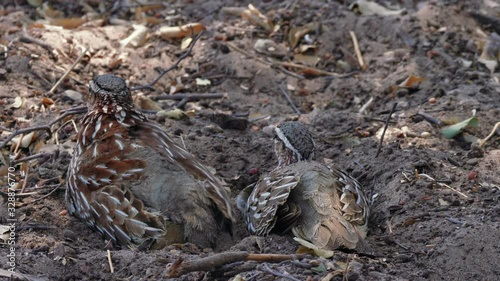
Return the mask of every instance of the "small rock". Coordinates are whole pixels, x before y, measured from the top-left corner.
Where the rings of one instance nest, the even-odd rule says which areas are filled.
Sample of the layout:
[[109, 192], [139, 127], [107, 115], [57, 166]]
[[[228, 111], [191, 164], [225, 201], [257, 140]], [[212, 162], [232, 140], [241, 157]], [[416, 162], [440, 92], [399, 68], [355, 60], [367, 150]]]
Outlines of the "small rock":
[[254, 50], [259, 53], [269, 56], [273, 57], [280, 58], [284, 57], [287, 53], [288, 52], [287, 48], [283, 45], [282, 44], [278, 44], [272, 40], [268, 39], [258, 39], [255, 44], [254, 46]]
[[0, 80], [5, 80], [6, 78], [7, 70], [3, 68], [0, 68]]
[[478, 161], [478, 158], [474, 158], [467, 160], [466, 163], [467, 164], [472, 166], [477, 165]]
[[428, 138], [432, 135], [428, 132], [422, 132], [421, 135], [422, 138]]
[[72, 100], [77, 102], [82, 100], [83, 99], [83, 95], [79, 92], [72, 90], [67, 90], [63, 92], [63, 95]]

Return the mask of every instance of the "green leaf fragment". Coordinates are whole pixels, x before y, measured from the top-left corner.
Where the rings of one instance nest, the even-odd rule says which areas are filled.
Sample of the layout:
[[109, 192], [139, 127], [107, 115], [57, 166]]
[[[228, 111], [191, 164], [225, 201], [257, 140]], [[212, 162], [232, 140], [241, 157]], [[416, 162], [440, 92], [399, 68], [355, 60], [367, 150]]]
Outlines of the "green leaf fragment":
[[478, 127], [479, 125], [479, 119], [475, 116], [470, 118], [453, 125], [443, 128], [441, 131], [445, 138], [450, 139], [454, 138], [456, 135], [460, 134], [463, 128], [468, 127]]

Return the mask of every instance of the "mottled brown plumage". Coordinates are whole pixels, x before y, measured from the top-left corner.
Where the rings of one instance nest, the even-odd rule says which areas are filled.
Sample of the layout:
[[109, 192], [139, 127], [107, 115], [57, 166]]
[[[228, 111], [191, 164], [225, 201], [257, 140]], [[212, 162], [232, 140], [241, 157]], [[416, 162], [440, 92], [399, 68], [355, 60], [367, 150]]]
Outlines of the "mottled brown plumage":
[[146, 246], [153, 242], [160, 244], [187, 241], [203, 246], [212, 246], [220, 232], [230, 226], [233, 220], [233, 213], [229, 201], [229, 190], [224, 182], [214, 175], [188, 152], [173, 141], [171, 137], [158, 126], [148, 121], [142, 113], [134, 108], [130, 93], [123, 79], [112, 75], [101, 75], [94, 78], [90, 83], [89, 111], [83, 119], [74, 154], [68, 170], [66, 201], [69, 212], [77, 217], [115, 243], [132, 247], [139, 245]]
[[312, 243], [319, 248], [332, 249], [340, 248], [355, 249], [365, 249], [364, 240], [366, 235], [369, 212], [369, 207], [361, 186], [356, 180], [337, 167], [329, 167], [312, 160], [314, 149], [314, 143], [310, 134], [305, 126], [297, 122], [284, 122], [276, 128], [275, 149], [279, 162], [278, 167], [254, 185], [246, 188], [238, 197], [238, 205], [244, 214], [249, 232], [256, 235], [266, 235], [273, 231], [285, 233], [292, 229], [294, 235]]

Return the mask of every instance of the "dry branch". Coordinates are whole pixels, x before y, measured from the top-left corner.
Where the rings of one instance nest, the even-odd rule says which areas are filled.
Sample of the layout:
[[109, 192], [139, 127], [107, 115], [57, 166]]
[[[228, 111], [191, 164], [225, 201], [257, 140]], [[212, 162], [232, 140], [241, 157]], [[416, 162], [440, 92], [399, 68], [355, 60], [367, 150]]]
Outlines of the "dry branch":
[[285, 260], [300, 259], [308, 255], [293, 255], [271, 254], [252, 254], [245, 252], [223, 252], [199, 259], [189, 261], [185, 261], [181, 258], [174, 262], [167, 270], [167, 276], [170, 278], [175, 278], [191, 272], [200, 271], [209, 271], [221, 266], [232, 263], [242, 261], [274, 262], [280, 262]]

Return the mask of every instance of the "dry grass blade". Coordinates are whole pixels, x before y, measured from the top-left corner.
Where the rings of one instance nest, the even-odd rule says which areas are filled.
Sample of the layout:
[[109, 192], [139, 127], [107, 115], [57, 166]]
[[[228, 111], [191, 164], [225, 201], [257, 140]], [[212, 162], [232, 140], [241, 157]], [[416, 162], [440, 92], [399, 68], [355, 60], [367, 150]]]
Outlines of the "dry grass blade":
[[87, 47], [83, 47], [82, 50], [81, 54], [79, 56], [71, 66], [61, 77], [54, 85], [50, 90], [50, 91], [48, 92], [53, 93], [55, 90], [60, 84], [75, 67], [81, 61], [88, 49]]

